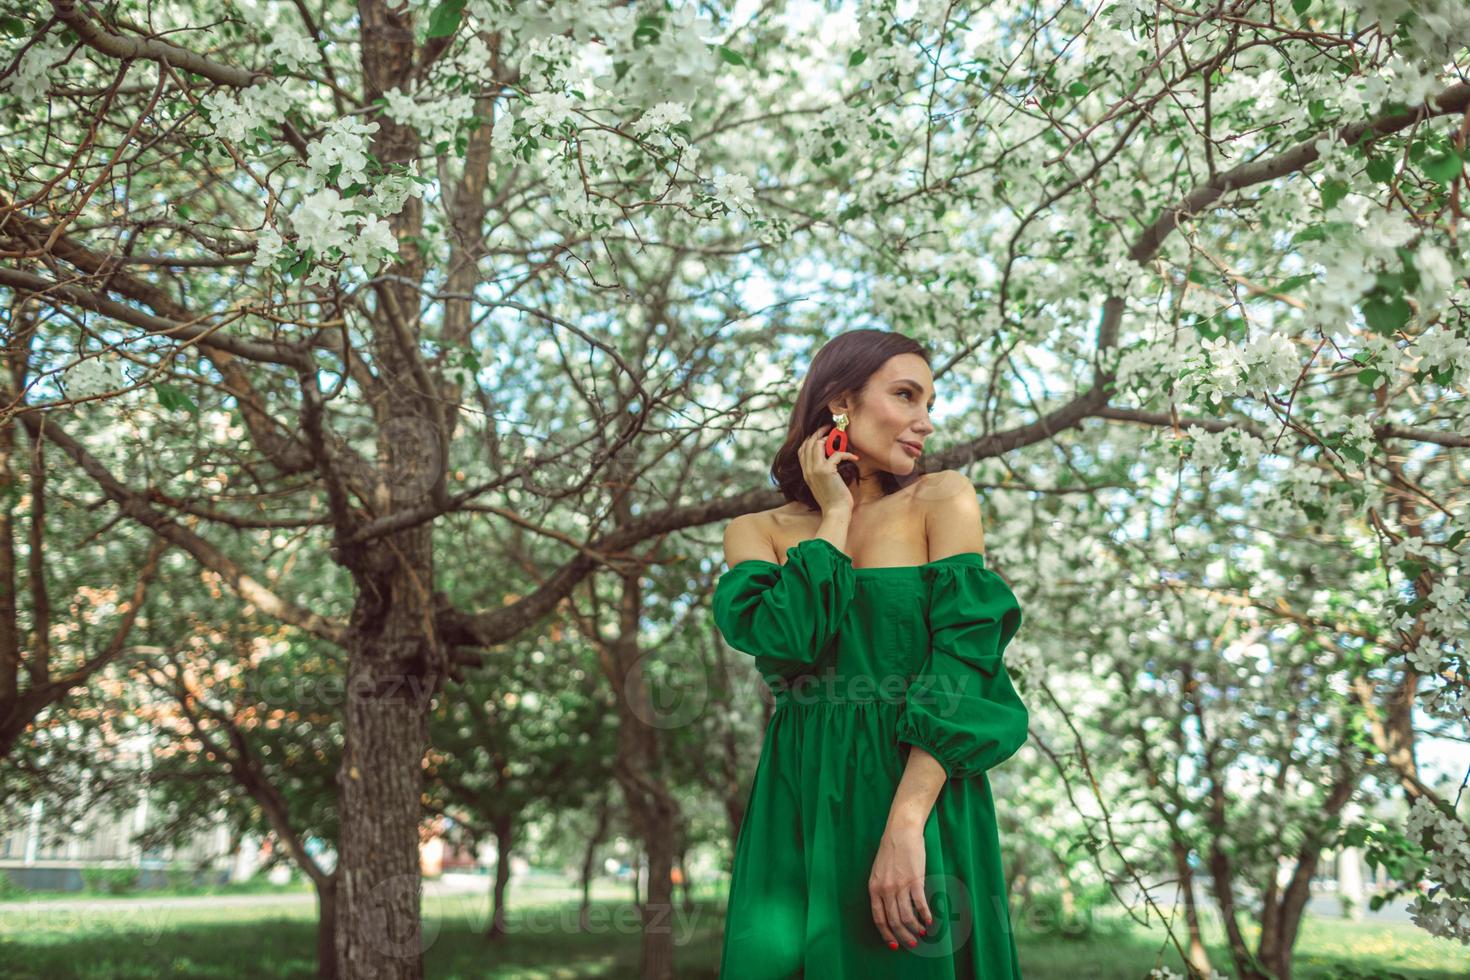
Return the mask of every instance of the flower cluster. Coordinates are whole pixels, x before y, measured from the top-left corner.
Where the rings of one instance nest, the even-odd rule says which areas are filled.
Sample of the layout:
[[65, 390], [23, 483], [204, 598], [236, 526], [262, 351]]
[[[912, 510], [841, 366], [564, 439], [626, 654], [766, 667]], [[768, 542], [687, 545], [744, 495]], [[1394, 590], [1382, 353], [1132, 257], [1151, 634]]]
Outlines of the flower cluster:
[[70, 399], [79, 399], [97, 396], [123, 388], [130, 383], [117, 360], [110, 357], [89, 357], [68, 367], [62, 376], [66, 397]]
[[343, 188], [368, 181], [369, 137], [381, 127], [376, 122], [366, 123], [351, 116], [334, 119], [319, 138], [310, 142], [307, 147], [306, 189], [313, 190], [326, 186], [333, 167], [341, 167], [335, 182]]
[[315, 43], [294, 29], [278, 27], [272, 33], [272, 37], [263, 50], [264, 59], [271, 64], [279, 64], [289, 72], [299, 72], [309, 63], [315, 62], [319, 54]]
[[1413, 803], [1406, 825], [1406, 833], [1412, 839], [1422, 842], [1428, 856], [1427, 875], [1441, 884], [1431, 892], [1438, 892], [1435, 896], [1419, 895], [1409, 909], [1412, 920], [1431, 934], [1470, 944], [1470, 844], [1465, 823], [1446, 814], [1421, 794]]
[[663, 132], [676, 123], [691, 121], [690, 109], [682, 103], [671, 101], [663, 101], [647, 110], [642, 116], [631, 124], [630, 129], [636, 135], [642, 136], [652, 132]]
[[50, 33], [29, 48], [16, 67], [14, 72], [0, 79], [0, 91], [7, 91], [15, 95], [22, 104], [31, 103], [41, 99], [47, 93], [54, 66], [65, 57], [68, 49], [61, 41], [59, 33]]
[[278, 125], [286, 116], [287, 111], [293, 104], [293, 99], [279, 82], [265, 81], [234, 92], [220, 89], [206, 95], [200, 102], [208, 113], [215, 137], [231, 142], [244, 143], [249, 136], [253, 141], [254, 129]]
[[1391, 36], [1396, 33], [1400, 22], [1409, 14], [1414, 15], [1408, 25], [1409, 45], [1429, 61], [1442, 63], [1448, 60], [1470, 29], [1470, 8], [1460, 0], [1349, 0], [1347, 6], [1357, 7], [1359, 28], [1378, 20], [1382, 35]]
[[473, 116], [476, 103], [471, 95], [435, 93], [423, 102], [416, 101], [413, 96], [395, 87], [384, 93], [385, 103], [384, 114], [397, 123], [413, 127], [431, 146], [454, 140], [462, 124]]

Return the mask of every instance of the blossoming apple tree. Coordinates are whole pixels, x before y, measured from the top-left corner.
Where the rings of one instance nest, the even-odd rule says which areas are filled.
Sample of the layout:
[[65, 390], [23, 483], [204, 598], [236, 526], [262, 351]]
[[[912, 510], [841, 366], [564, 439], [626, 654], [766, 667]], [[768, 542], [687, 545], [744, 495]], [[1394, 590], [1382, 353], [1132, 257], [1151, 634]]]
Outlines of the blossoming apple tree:
[[[774, 425], [798, 363], [781, 339], [876, 319], [944, 350], [935, 374], [969, 409], [933, 465], [959, 466], [1033, 446], [1034, 482], [1065, 486], [1125, 446], [1140, 490], [1165, 491], [1166, 475], [1228, 470], [1265, 488], [1238, 519], [1276, 528], [1303, 522], [1384, 577], [1377, 602], [1294, 611], [1362, 658], [1348, 685], [1377, 769], [1413, 803], [1403, 837], [1427, 855], [1416, 919], [1437, 934], [1470, 940], [1470, 852], [1458, 801], [1420, 779], [1413, 749], [1425, 723], [1465, 726], [1465, 494], [1454, 454], [1468, 445], [1463, 396], [1470, 363], [1461, 228], [1470, 87], [1461, 78], [1470, 11], [1455, 0], [1132, 0], [771, 6], [457, 0], [205, 4], [5, 0], [0, 270], [11, 359], [5, 420], [89, 478], [126, 523], [165, 540], [266, 614], [347, 651], [335, 970], [350, 977], [419, 975], [417, 836], [428, 705], [481, 652], [531, 628], [597, 568], [618, 566], [637, 545], [779, 501], [721, 489], [769, 444], [739, 431], [747, 419]], [[464, 608], [439, 587], [435, 528], [475, 510], [572, 551], [534, 591], [502, 607]], [[352, 601], [336, 610], [297, 601], [227, 535], [298, 525], [311, 514], [299, 546], [351, 573]], [[755, 281], [778, 299], [762, 317], [772, 359], [742, 359]], [[191, 439], [215, 462], [156, 476], [151, 447]], [[781, 311], [805, 291], [820, 299], [821, 316], [794, 325]], [[647, 976], [668, 975], [668, 935], [648, 938]], [[667, 881], [651, 886], [650, 909], [668, 900]]]

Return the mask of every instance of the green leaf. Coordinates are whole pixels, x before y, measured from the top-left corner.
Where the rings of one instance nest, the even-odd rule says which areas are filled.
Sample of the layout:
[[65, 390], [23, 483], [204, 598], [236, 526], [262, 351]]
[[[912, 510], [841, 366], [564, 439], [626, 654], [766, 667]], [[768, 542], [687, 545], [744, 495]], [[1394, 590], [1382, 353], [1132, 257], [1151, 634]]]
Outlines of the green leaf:
[[663, 21], [658, 15], [649, 14], [640, 17], [634, 32], [635, 47], [656, 42], [661, 32]]
[[1288, 293], [1294, 289], [1302, 285], [1314, 282], [1316, 278], [1315, 274], [1309, 273], [1290, 277], [1277, 284], [1274, 291], [1280, 293]]
[[742, 56], [737, 52], [723, 45], [719, 45], [717, 49], [722, 60], [729, 64], [742, 67], [746, 64]]
[[1395, 171], [1395, 160], [1391, 157], [1386, 155], [1369, 158], [1366, 168], [1367, 174], [1371, 180], [1380, 183], [1389, 183], [1393, 178]]
[[867, 59], [867, 53], [865, 50], [859, 49], [853, 51], [850, 55], [848, 63], [848, 67], [855, 67]]
[[176, 386], [165, 382], [158, 382], [153, 385], [153, 389], [162, 407], [167, 411], [185, 410], [197, 418], [200, 410], [196, 403], [182, 390]]
[[1312, 0], [1292, 0], [1292, 10], [1298, 15], [1302, 15], [1310, 8]]
[[1425, 158], [1422, 165], [1425, 174], [1438, 183], [1447, 185], [1454, 181], [1462, 172], [1463, 162], [1457, 154], [1441, 154], [1435, 153]]
[[1371, 389], [1377, 385], [1380, 379], [1384, 377], [1383, 373], [1373, 368], [1367, 368], [1358, 372], [1356, 376], [1358, 381], [1365, 386]]
[[457, 32], [461, 19], [466, 0], [442, 0], [435, 7], [431, 14], [427, 34], [428, 38], [451, 37]]
[[1330, 211], [1346, 194], [1349, 188], [1345, 181], [1333, 179], [1322, 182], [1321, 194], [1324, 211]]
[[1388, 296], [1379, 293], [1362, 303], [1362, 312], [1369, 328], [1384, 336], [1391, 336], [1406, 324], [1412, 312], [1406, 300], [1401, 296]]
[[1074, 98], [1079, 98], [1086, 95], [1091, 89], [1088, 84], [1080, 80], [1073, 82], [1068, 88], [1067, 93]]

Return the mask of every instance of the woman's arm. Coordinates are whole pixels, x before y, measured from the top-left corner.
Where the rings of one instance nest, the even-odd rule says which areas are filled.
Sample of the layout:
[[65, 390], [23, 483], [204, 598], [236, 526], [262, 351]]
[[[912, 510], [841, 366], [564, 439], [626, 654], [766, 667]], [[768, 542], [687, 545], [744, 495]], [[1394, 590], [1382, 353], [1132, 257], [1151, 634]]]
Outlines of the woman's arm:
[[[912, 948], [933, 918], [922, 889], [927, 866], [923, 830], [934, 804], [949, 778], [945, 767], [924, 748], [910, 743], [903, 774], [894, 797], [869, 882], [872, 917], [884, 939], [895, 949], [901, 941]], [[923, 519], [931, 561], [965, 552], [984, 552], [984, 541], [977, 498], [967, 478], [953, 470], [936, 477], [936, 487]]]
[[[732, 567], [742, 561], [752, 559], [775, 563], [780, 563], [776, 547], [753, 514], [743, 514], [734, 518], [727, 524], [723, 537], [725, 560], [728, 567]], [[834, 507], [824, 512], [816, 536], [825, 539], [840, 551], [845, 553], [852, 512], [848, 508]]]
[[[984, 552], [984, 534], [978, 499], [968, 478], [957, 471], [949, 470], [935, 475], [933, 492], [927, 496], [928, 502], [923, 519], [930, 561], [966, 552]], [[946, 769], [929, 752], [917, 745], [910, 745], [905, 771], [890, 809], [889, 826], [901, 828], [923, 827], [931, 808], [947, 779]]]

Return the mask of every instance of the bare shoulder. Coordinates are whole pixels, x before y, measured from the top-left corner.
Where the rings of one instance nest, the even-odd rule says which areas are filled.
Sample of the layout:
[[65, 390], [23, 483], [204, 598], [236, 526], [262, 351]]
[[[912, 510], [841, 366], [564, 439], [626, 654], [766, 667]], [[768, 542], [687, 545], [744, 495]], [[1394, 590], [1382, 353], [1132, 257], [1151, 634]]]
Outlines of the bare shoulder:
[[931, 560], [963, 552], [984, 552], [984, 539], [979, 502], [975, 490], [968, 477], [956, 470], [944, 470], [926, 476], [920, 495], [924, 505], [924, 519]]
[[957, 470], [950, 469], [925, 474], [918, 483], [916, 496], [924, 503], [929, 510], [943, 510], [948, 507], [961, 506], [967, 501], [975, 499], [975, 490], [968, 477]]
[[726, 565], [732, 567], [742, 561], [756, 559], [772, 562], [778, 561], [770, 532], [769, 511], [737, 515], [727, 524], [724, 533], [724, 548]]

